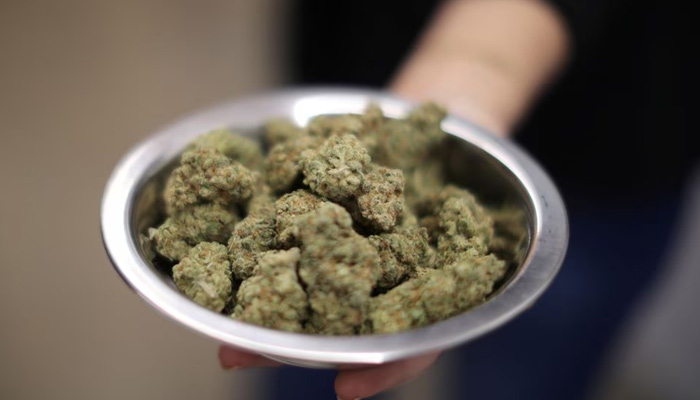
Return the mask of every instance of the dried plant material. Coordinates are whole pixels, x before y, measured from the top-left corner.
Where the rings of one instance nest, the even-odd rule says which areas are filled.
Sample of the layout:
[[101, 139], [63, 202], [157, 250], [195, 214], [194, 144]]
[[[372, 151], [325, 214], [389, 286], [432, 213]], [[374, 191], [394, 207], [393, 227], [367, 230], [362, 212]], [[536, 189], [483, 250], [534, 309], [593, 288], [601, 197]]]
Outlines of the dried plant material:
[[376, 285], [380, 289], [392, 288], [414, 273], [415, 269], [420, 267], [427, 268], [433, 268], [438, 259], [435, 251], [429, 244], [425, 228], [413, 228], [398, 228], [392, 233], [370, 236], [369, 241], [377, 250], [380, 257], [381, 273]]
[[173, 279], [179, 290], [199, 304], [216, 312], [220, 312], [230, 300], [232, 292], [232, 284], [230, 267], [226, 247], [218, 243], [202, 242], [190, 250], [187, 256], [182, 259], [178, 264], [173, 267]]
[[421, 327], [451, 317], [483, 302], [493, 289], [493, 284], [504, 276], [506, 264], [492, 255], [475, 258], [466, 257], [439, 270], [421, 268], [414, 278], [392, 289], [387, 293], [372, 299], [369, 315], [369, 319], [373, 333], [393, 333], [403, 330]]
[[397, 169], [391, 169], [384, 167], [375, 167], [364, 177], [361, 192], [356, 201], [357, 207], [356, 219], [365, 226], [369, 226], [378, 231], [389, 231], [394, 227], [404, 211], [404, 199], [403, 194], [404, 182], [403, 173]]
[[293, 332], [302, 332], [304, 328], [303, 324], [308, 316], [308, 304], [307, 295], [299, 282], [296, 270], [300, 257], [300, 253], [297, 247], [286, 251], [271, 251], [261, 254], [253, 276], [243, 282], [237, 293], [237, 300], [233, 318], [246, 322], [275, 329]]
[[349, 134], [340, 135], [334, 135], [329, 138], [316, 150], [305, 150], [300, 157], [304, 176], [304, 184], [308, 185], [312, 191], [319, 195], [335, 201], [340, 201], [357, 196], [361, 191], [363, 179], [371, 160], [368, 153], [356, 136]]
[[276, 247], [276, 238], [275, 221], [271, 218], [250, 215], [237, 224], [232, 234], [228, 243], [228, 248], [232, 272], [235, 278], [243, 280], [252, 276], [255, 267], [261, 254]]
[[283, 119], [274, 119], [265, 124], [264, 131], [264, 139], [269, 149], [278, 144], [295, 140], [300, 136], [305, 134], [304, 130], [289, 120]]
[[364, 323], [371, 292], [380, 272], [380, 260], [376, 250], [366, 238], [353, 231], [351, 215], [342, 207], [328, 202], [317, 209], [296, 219], [302, 251], [299, 272], [300, 277], [307, 287], [311, 312], [308, 328], [310, 332], [333, 335], [350, 335], [358, 333]]
[[431, 242], [436, 243], [440, 235], [445, 235], [451, 237], [462, 235], [468, 238], [474, 236], [478, 237], [488, 246], [493, 236], [493, 220], [470, 192], [452, 185], [447, 185], [440, 191], [424, 197], [415, 207], [419, 218], [420, 224], [426, 228], [431, 239]]
[[429, 103], [421, 106], [409, 114], [407, 119], [388, 119], [382, 124], [381, 134], [374, 159], [380, 164], [388, 167], [401, 169], [405, 171], [409, 171], [420, 166], [442, 142], [446, 136], [440, 126], [445, 114], [444, 109], [432, 103]]
[[150, 228], [148, 237], [141, 235], [142, 246], [177, 264], [173, 268], [173, 280], [183, 293], [205, 307], [244, 322], [284, 331], [329, 335], [385, 334], [425, 326], [459, 314], [483, 302], [506, 273], [506, 263], [497, 256], [506, 256], [511, 263], [519, 260], [528, 242], [522, 215], [505, 209], [495, 212], [496, 221], [469, 191], [447, 183], [443, 163], [439, 156], [446, 135], [440, 127], [446, 111], [436, 104], [424, 104], [402, 119], [386, 118], [379, 106], [369, 105], [363, 114], [316, 116], [305, 129], [285, 120], [270, 121], [263, 129], [267, 152], [264, 156], [259, 143], [224, 130], [209, 132], [190, 144], [166, 184], [164, 195], [167, 217], [158, 228]]
[[218, 129], [203, 135], [194, 140], [188, 147], [188, 149], [198, 149], [205, 148], [217, 150], [230, 159], [237, 162], [250, 169], [257, 170], [261, 169], [263, 161], [263, 154], [259, 142], [251, 138], [236, 134], [227, 129]]
[[245, 209], [246, 215], [274, 218], [276, 213], [274, 205], [276, 198], [272, 192], [271, 188], [265, 183], [265, 180], [262, 174], [256, 172], [254, 175], [254, 191], [252, 196], [246, 204]]
[[318, 147], [322, 141], [318, 138], [306, 135], [302, 135], [295, 139], [277, 144], [271, 149], [265, 161], [264, 167], [266, 175], [266, 180], [269, 186], [276, 192], [281, 192], [289, 190], [299, 178], [302, 170], [301, 159], [301, 154], [306, 150]]
[[301, 189], [283, 196], [275, 202], [276, 216], [276, 229], [278, 236], [278, 241], [282, 247], [292, 247], [296, 245], [299, 232], [298, 224], [296, 222], [297, 218], [319, 208], [325, 201], [317, 196], [305, 190]]
[[206, 202], [212, 202], [222, 204], [239, 203], [248, 199], [252, 194], [254, 179], [252, 172], [237, 162], [234, 162], [217, 150], [209, 148], [200, 148], [183, 152], [180, 166], [174, 170], [167, 184], [164, 195], [168, 210], [172, 213], [194, 204]]
[[169, 218], [159, 227], [149, 229], [149, 238], [152, 242], [157, 253], [170, 260], [177, 261], [186, 256], [192, 247], [202, 242], [211, 242], [226, 243], [239, 219], [235, 213], [218, 204], [203, 204], [189, 207], [178, 212]]

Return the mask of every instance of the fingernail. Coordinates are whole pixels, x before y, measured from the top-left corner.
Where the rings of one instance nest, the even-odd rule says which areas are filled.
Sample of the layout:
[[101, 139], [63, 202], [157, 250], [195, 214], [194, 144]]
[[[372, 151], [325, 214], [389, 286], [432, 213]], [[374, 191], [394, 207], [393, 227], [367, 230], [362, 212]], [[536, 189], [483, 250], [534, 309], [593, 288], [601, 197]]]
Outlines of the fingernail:
[[243, 367], [239, 366], [222, 366], [222, 370], [223, 369], [227, 371], [234, 371], [243, 369]]

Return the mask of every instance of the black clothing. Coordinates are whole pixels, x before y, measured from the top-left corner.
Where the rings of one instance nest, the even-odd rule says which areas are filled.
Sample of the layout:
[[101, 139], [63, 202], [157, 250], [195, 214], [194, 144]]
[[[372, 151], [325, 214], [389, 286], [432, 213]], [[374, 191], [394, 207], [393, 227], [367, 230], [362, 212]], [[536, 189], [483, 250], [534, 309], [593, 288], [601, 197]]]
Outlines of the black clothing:
[[[611, 195], [626, 199], [678, 188], [691, 164], [698, 161], [698, 148], [692, 112], [698, 90], [697, 61], [690, 58], [695, 49], [692, 31], [692, 13], [685, 11], [678, 0], [668, 2], [591, 0], [557, 0], [551, 2], [565, 18], [572, 32], [575, 54], [562, 78], [542, 99], [518, 130], [517, 138], [546, 168], [565, 192], [569, 190]], [[357, 1], [352, 4], [319, 0], [298, 1], [292, 54], [296, 84], [342, 84], [381, 87], [385, 85], [424, 27], [439, 3], [434, 1]]]

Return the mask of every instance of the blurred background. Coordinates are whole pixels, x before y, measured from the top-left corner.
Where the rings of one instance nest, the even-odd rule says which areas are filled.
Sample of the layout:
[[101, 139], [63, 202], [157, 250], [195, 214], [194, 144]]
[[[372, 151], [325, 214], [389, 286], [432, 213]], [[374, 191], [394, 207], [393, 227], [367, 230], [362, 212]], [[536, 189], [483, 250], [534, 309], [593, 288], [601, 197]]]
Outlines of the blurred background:
[[[301, 370], [224, 372], [218, 367], [215, 343], [164, 319], [132, 293], [112, 269], [102, 247], [99, 231], [99, 198], [114, 165], [129, 148], [155, 130], [186, 113], [222, 101], [286, 85], [333, 83], [383, 87], [439, 2], [419, 1], [404, 5], [398, 19], [395, 2], [357, 1], [351, 9], [333, 2], [270, 0], [189, 1], [185, 0], [117, 1], [64, 0], [60, 2], [0, 0], [0, 357], [0, 399], [118, 399], [122, 398], [219, 399], [333, 398], [333, 371]], [[692, 101], [698, 81], [687, 73], [696, 70], [674, 51], [684, 46], [672, 38], [673, 47], [659, 37], [693, 37], [677, 30], [677, 14], [662, 13], [650, 20], [649, 10], [618, 8], [610, 19], [627, 15], [626, 24], [613, 24], [599, 35], [597, 47], [587, 41], [570, 71], [521, 128], [519, 139], [553, 173], [568, 202], [572, 221], [572, 246], [561, 277], [534, 310], [490, 337], [446, 355], [427, 374], [382, 399], [489, 398], [497, 393], [507, 398], [700, 399], [700, 328], [698, 306], [700, 219], [700, 173], [691, 174], [697, 156]], [[627, 137], [608, 134], [617, 130], [635, 131], [642, 145], [631, 145]], [[577, 102], [561, 103], [559, 98], [576, 92]], [[541, 396], [521, 395], [546, 387]], [[564, 354], [567, 362], [548, 362]], [[638, 107], [631, 98], [645, 99]], [[619, 161], [621, 150], [630, 156]], [[595, 155], [585, 150], [597, 145]]]
[[217, 363], [217, 345], [161, 317], [128, 289], [111, 267], [102, 247], [99, 224], [99, 207], [102, 190], [115, 164], [130, 147], [159, 127], [188, 112], [233, 97], [277, 86], [286, 80], [285, 3], [277, 0], [191, 1], [118, 1], [69, 0], [65, 1], [0, 1], [0, 118], [3, 128], [0, 141], [0, 180], [5, 183], [0, 200], [0, 317], [0, 398], [5, 399], [194, 399], [255, 399], [260, 387], [255, 373], [234, 374], [223, 372]]

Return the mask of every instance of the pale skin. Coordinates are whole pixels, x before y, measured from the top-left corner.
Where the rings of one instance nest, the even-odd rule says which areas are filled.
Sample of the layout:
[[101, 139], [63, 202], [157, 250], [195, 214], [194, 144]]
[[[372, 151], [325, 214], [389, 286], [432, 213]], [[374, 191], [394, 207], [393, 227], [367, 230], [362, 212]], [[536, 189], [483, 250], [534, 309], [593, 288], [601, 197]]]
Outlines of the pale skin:
[[[569, 56], [570, 38], [561, 16], [542, 0], [450, 0], [442, 6], [412, 53], [406, 60], [390, 86], [391, 91], [404, 98], [419, 101], [435, 101], [444, 105], [454, 114], [467, 118], [499, 136], [508, 137], [541, 92], [554, 80]], [[334, 386], [340, 400], [350, 400], [366, 398], [412, 380], [433, 364], [439, 356], [438, 352], [414, 358], [367, 368], [339, 372]], [[222, 367], [229, 369], [281, 366], [280, 364], [260, 356], [221, 346], [219, 356]]]

